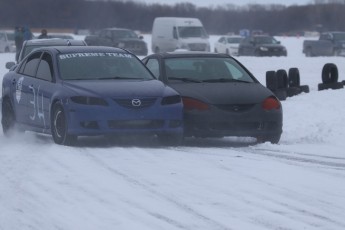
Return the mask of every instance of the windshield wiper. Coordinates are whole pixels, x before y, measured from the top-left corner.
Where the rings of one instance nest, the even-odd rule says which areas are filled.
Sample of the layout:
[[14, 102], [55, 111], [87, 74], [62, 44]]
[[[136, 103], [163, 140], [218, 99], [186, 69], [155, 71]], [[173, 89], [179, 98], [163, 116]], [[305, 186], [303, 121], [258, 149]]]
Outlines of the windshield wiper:
[[211, 79], [203, 80], [203, 82], [209, 82], [211, 83], [216, 82], [214, 83], [219, 82], [238, 82], [249, 83], [251, 82], [247, 81], [236, 79], [223, 78], [219, 78], [217, 79]]
[[181, 77], [183, 78], [175, 77], [170, 77], [167, 79], [172, 80], [179, 80], [184, 82], [188, 82], [201, 83], [202, 81], [195, 79], [187, 78]]
[[142, 79], [142, 78], [126, 77], [115, 76], [113, 77], [105, 77], [97, 78], [97, 80], [107, 80], [122, 79], [132, 80], [135, 79]]

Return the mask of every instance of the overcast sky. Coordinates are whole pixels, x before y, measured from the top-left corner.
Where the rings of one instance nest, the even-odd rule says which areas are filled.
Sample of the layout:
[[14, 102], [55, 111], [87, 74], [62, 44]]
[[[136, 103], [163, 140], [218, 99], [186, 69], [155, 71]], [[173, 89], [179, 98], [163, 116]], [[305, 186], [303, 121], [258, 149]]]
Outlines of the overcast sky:
[[139, 2], [154, 3], [167, 4], [172, 5], [176, 3], [187, 2], [194, 4], [194, 5], [202, 7], [202, 6], [206, 6], [230, 4], [241, 6], [249, 4], [281, 4], [289, 6], [292, 5], [304, 5], [309, 4], [315, 2], [312, 0], [135, 0]]

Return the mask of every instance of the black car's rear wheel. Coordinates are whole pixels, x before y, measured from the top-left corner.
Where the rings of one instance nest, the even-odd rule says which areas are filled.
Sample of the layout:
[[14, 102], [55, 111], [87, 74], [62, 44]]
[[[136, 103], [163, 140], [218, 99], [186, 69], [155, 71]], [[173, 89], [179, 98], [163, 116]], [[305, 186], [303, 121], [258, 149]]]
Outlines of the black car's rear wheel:
[[53, 107], [52, 113], [51, 124], [51, 130], [53, 139], [55, 143], [63, 145], [71, 145], [75, 143], [77, 139], [77, 136], [68, 134], [68, 129], [67, 120], [62, 106], [58, 101]]
[[2, 102], [2, 118], [1, 123], [2, 121], [2, 127], [4, 135], [8, 136], [14, 128], [16, 122], [15, 117], [14, 111], [12, 106], [9, 100], [8, 99], [4, 99]]

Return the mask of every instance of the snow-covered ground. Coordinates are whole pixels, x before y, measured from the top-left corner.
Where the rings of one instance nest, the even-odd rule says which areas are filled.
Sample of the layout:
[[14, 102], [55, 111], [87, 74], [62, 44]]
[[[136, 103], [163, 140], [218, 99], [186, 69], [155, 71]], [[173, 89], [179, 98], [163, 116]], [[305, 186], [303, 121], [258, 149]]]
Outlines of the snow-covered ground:
[[[341, 80], [345, 80], [345, 57], [331, 57], [306, 58], [302, 53], [303, 38], [277, 38], [288, 48], [288, 57], [238, 57], [241, 62], [265, 85], [265, 71], [299, 67], [302, 84], [310, 86], [311, 92], [290, 98], [282, 102], [284, 113], [284, 130], [280, 143], [276, 145], [267, 143], [256, 145], [246, 138], [198, 139], [187, 139], [183, 147], [161, 147], [153, 140], [117, 142], [113, 143], [101, 138], [89, 138], [82, 140], [79, 147], [67, 147], [54, 144], [50, 137], [26, 133], [9, 139], [0, 134], [0, 230], [27, 230], [31, 229], [88, 230], [102, 229], [141, 230], [173, 230], [177, 229], [198, 230], [337, 230], [345, 230], [345, 101], [345, 89], [317, 91], [317, 84], [321, 82], [321, 71], [324, 63], [335, 63], [338, 67]], [[14, 59], [14, 54], [0, 54], [0, 79], [7, 71], [4, 67], [6, 62]], [[219, 36], [211, 36], [212, 46]], [[150, 45], [150, 36], [145, 34], [145, 39]]]

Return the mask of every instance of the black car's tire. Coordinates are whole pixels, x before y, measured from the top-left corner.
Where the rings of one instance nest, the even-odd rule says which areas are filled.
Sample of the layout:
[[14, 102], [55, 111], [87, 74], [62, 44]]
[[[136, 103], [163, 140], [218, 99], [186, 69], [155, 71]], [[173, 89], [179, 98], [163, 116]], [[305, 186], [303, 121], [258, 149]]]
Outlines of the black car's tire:
[[278, 69], [276, 73], [276, 77], [278, 82], [278, 89], [286, 89], [288, 86], [288, 76], [286, 70], [282, 69]]
[[342, 84], [345, 85], [345, 80], [344, 81], [343, 79]]
[[302, 85], [298, 87], [301, 89], [301, 92], [308, 93], [310, 92], [309, 86], [307, 85]]
[[288, 72], [288, 79], [289, 87], [299, 87], [300, 85], [300, 76], [299, 69], [297, 68], [290, 68]]
[[66, 118], [63, 107], [59, 102], [56, 102], [53, 106], [51, 120], [51, 131], [53, 139], [56, 144], [65, 145], [74, 145], [77, 140], [77, 136], [68, 134], [68, 127]]
[[285, 89], [278, 89], [274, 91], [273, 92], [278, 99], [282, 101], [286, 100], [287, 96], [287, 90]]
[[330, 83], [334, 83], [338, 81], [338, 69], [336, 65], [332, 63], [326, 63], [323, 68], [322, 71], [322, 82], [326, 84]]
[[288, 87], [287, 90], [287, 96], [290, 97], [295, 96], [301, 93], [302, 92], [300, 87]]
[[161, 134], [157, 135], [158, 140], [160, 144], [170, 146], [177, 146], [182, 144], [183, 140], [184, 139], [183, 134]]
[[319, 91], [328, 89], [332, 89], [334, 90], [343, 88], [345, 86], [340, 82], [335, 82], [333, 83], [327, 83], [329, 84], [322, 83], [318, 84], [318, 89]]
[[278, 84], [276, 76], [276, 72], [274, 71], [267, 71], [266, 74], [266, 87], [271, 90], [273, 91], [277, 89], [278, 88]]
[[1, 120], [3, 132], [5, 136], [10, 136], [14, 129], [16, 121], [14, 111], [10, 101], [8, 100], [10, 99], [4, 99], [2, 102], [2, 120]]

